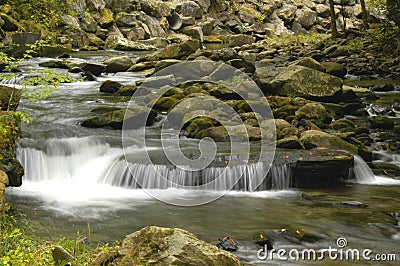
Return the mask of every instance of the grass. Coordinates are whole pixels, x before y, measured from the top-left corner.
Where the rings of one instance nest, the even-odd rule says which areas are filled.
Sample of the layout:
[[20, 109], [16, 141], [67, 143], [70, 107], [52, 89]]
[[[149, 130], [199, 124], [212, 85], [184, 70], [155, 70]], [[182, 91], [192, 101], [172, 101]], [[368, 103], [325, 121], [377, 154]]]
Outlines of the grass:
[[285, 45], [297, 45], [295, 46], [304, 45], [312, 45], [320, 42], [325, 40], [331, 36], [327, 34], [315, 33], [311, 33], [309, 34], [296, 34], [288, 36], [280, 37], [267, 38], [266, 41], [269, 44], [275, 44], [280, 46]]
[[[62, 238], [52, 242], [42, 240], [33, 238], [25, 233], [25, 229], [29, 226], [29, 222], [23, 219], [15, 219], [16, 214], [11, 210], [10, 205], [6, 204], [6, 213], [4, 217], [0, 217], [0, 265], [11, 265], [15, 266], [32, 265], [52, 265], [56, 264], [52, 256], [52, 248], [56, 246], [61, 246], [72, 255], [74, 256], [74, 260], [69, 262], [73, 265], [90, 265], [93, 259], [98, 252], [108, 249], [108, 245], [98, 246], [93, 246], [89, 244], [84, 244], [79, 241], [80, 236], [76, 239], [66, 238]], [[64, 261], [62, 265], [65, 265]]]

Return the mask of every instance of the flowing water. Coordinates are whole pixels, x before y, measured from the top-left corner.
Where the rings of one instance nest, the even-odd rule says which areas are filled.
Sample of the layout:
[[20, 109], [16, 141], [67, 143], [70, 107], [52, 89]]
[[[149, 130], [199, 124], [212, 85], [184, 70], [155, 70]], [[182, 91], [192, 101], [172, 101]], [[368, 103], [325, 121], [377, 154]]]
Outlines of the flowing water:
[[[254, 186], [262, 176], [264, 164], [260, 163], [232, 166], [225, 171], [218, 167], [210, 167], [198, 172], [190, 172], [164, 164], [154, 167], [137, 162], [131, 163], [130, 168], [134, 170], [129, 172], [121, 142], [121, 131], [82, 128], [79, 124], [83, 119], [91, 116], [90, 110], [95, 107], [111, 105], [122, 107], [126, 105], [126, 98], [100, 94], [99, 87], [104, 80], [110, 79], [132, 85], [140, 76], [130, 73], [119, 73], [112, 75], [104, 75], [92, 82], [78, 82], [61, 86], [54, 94], [38, 102], [32, 103], [24, 101], [19, 108], [31, 114], [33, 122], [23, 127], [23, 136], [18, 145], [17, 154], [26, 171], [22, 188], [9, 188], [7, 197], [31, 222], [30, 233], [49, 240], [64, 236], [75, 237], [88, 235], [88, 224], [92, 242], [111, 242], [148, 225], [153, 225], [183, 228], [197, 235], [202, 239], [211, 242], [228, 235], [239, 243], [239, 249], [236, 253], [240, 258], [256, 264], [266, 263], [257, 259], [257, 248], [252, 239], [254, 234], [264, 233], [274, 241], [275, 249], [306, 248], [322, 249], [331, 246], [336, 247], [336, 238], [345, 237], [351, 248], [370, 249], [377, 253], [399, 253], [400, 229], [389, 213], [400, 212], [399, 181], [373, 175], [367, 164], [360, 157], [355, 157], [355, 182], [333, 189], [296, 190], [290, 187], [291, 169], [288, 165], [273, 165], [266, 181], [259, 187]], [[148, 192], [154, 190], [178, 201], [219, 196], [218, 200], [200, 206], [190, 207], [180, 207], [167, 204], [154, 199]], [[284, 228], [293, 231], [303, 229], [318, 236], [322, 239], [315, 243], [303, 243], [283, 236], [279, 231]], [[212, 188], [206, 191], [193, 189], [177, 189], [175, 185], [198, 186], [209, 181], [219, 174], [223, 176], [219, 182], [214, 182]], [[104, 54], [82, 53], [72, 60], [100, 61], [105, 58]], [[132, 146], [130, 152], [138, 156], [146, 149], [159, 150], [158, 143], [156, 138], [150, 147]], [[238, 173], [244, 173], [236, 177], [238, 181], [233, 190], [226, 194], [221, 190]], [[22, 70], [38, 68], [38, 63], [48, 59], [32, 59]], [[353, 201], [363, 202], [368, 208], [355, 208]], [[381, 152], [392, 161], [399, 161], [399, 155], [387, 155]], [[162, 172], [166, 180], [156, 178], [155, 170]], [[155, 137], [160, 134], [156, 128], [152, 128]], [[141, 186], [136, 184], [139, 178]]]

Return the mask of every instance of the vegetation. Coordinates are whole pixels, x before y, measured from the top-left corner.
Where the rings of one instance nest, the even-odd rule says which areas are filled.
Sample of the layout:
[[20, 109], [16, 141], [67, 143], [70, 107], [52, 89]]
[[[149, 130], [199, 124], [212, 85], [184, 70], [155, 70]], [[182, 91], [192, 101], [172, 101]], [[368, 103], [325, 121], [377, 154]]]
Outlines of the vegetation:
[[299, 45], [297, 46], [306, 45], [310, 45], [318, 43], [325, 40], [330, 36], [326, 34], [316, 33], [311, 33], [309, 34], [301, 34], [286, 36], [281, 36], [272, 38], [268, 38], [267, 37], [266, 42], [270, 44], [285, 45]]
[[76, 265], [89, 265], [96, 253], [108, 249], [108, 245], [92, 246], [81, 241], [82, 237], [78, 232], [76, 239], [68, 238], [62, 238], [52, 242], [48, 242], [30, 237], [26, 232], [28, 224], [23, 217], [16, 218], [16, 213], [10, 209], [10, 205], [6, 204], [6, 213], [4, 217], [0, 217], [0, 265], [12, 265], [16, 266], [31, 265], [54, 265], [55, 262], [52, 256], [52, 249], [56, 246], [61, 246], [69, 253], [74, 256], [74, 260], [70, 262]]
[[13, 15], [18, 21], [25, 22], [28, 31], [50, 33], [53, 31], [57, 30], [58, 23], [62, 14], [66, 12], [64, 1], [58, 0], [16, 0], [9, 0], [8, 3], [12, 7]]

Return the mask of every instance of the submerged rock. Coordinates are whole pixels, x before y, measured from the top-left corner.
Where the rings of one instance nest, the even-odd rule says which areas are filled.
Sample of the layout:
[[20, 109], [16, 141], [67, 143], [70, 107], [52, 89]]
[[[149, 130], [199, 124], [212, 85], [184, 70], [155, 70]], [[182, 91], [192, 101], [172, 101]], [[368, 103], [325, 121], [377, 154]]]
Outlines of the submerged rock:
[[238, 266], [243, 264], [232, 254], [217, 247], [200, 240], [194, 235], [184, 230], [177, 228], [166, 228], [154, 226], [149, 226], [125, 237], [117, 255], [112, 261], [113, 265], [141, 265], [145, 264], [164, 265], [186, 265], [207, 266], [211, 265], [228, 266]]

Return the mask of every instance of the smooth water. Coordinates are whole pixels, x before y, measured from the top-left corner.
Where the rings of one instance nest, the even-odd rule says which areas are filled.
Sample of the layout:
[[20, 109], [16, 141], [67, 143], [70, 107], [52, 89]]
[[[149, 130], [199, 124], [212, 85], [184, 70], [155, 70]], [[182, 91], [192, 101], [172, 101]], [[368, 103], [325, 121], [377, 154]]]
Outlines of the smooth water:
[[[154, 168], [138, 163], [133, 167], [134, 171], [128, 171], [121, 142], [121, 131], [82, 128], [78, 123], [91, 115], [90, 110], [99, 106], [113, 105], [122, 107], [126, 105], [126, 98], [99, 93], [99, 87], [103, 80], [111, 79], [132, 85], [140, 76], [130, 73], [120, 73], [112, 75], [104, 75], [94, 82], [78, 82], [61, 86], [52, 96], [35, 103], [23, 101], [20, 108], [31, 113], [33, 122], [23, 127], [23, 137], [18, 145], [17, 154], [25, 168], [26, 173], [22, 188], [8, 188], [7, 198], [32, 224], [29, 229], [30, 233], [49, 240], [65, 236], [72, 237], [87, 236], [89, 223], [92, 242], [112, 242], [145, 226], [153, 225], [183, 228], [197, 235], [202, 239], [211, 242], [228, 235], [239, 243], [239, 249], [236, 253], [240, 258], [256, 264], [265, 262], [257, 261], [257, 249], [252, 240], [254, 234], [263, 232], [274, 240], [274, 248], [297, 248], [312, 247], [319, 249], [335, 246], [337, 237], [346, 237], [351, 248], [369, 248], [375, 252], [399, 253], [400, 229], [389, 213], [400, 211], [400, 181], [375, 176], [361, 158], [355, 157], [355, 182], [339, 188], [322, 190], [298, 190], [290, 188], [291, 169], [286, 165], [272, 166], [269, 176], [272, 190], [252, 191], [263, 166], [259, 164], [232, 167], [221, 174], [222, 168], [211, 167], [194, 176], [187, 172], [164, 165], [156, 166], [169, 177], [163, 181], [152, 177]], [[219, 196], [218, 200], [197, 207], [178, 207], [158, 201], [149, 194], [154, 190], [178, 201]], [[282, 228], [293, 230], [304, 229], [321, 237], [321, 241], [314, 243], [301, 243], [281, 237], [278, 232]], [[213, 179], [213, 175], [225, 175], [211, 190], [176, 189], [174, 184], [195, 186]], [[237, 171], [244, 174], [234, 189], [228, 193], [220, 191]], [[108, 57], [103, 54], [80, 53], [74, 60], [87, 60], [93, 62]], [[48, 59], [38, 58], [29, 62], [23, 69], [36, 69], [38, 63]], [[366, 204], [369, 208], [355, 208], [341, 202], [356, 201]], [[143, 190], [134, 182], [135, 178], [142, 178], [147, 189]], [[132, 147], [132, 152], [139, 154], [144, 147]], [[159, 134], [154, 127], [154, 134]]]

